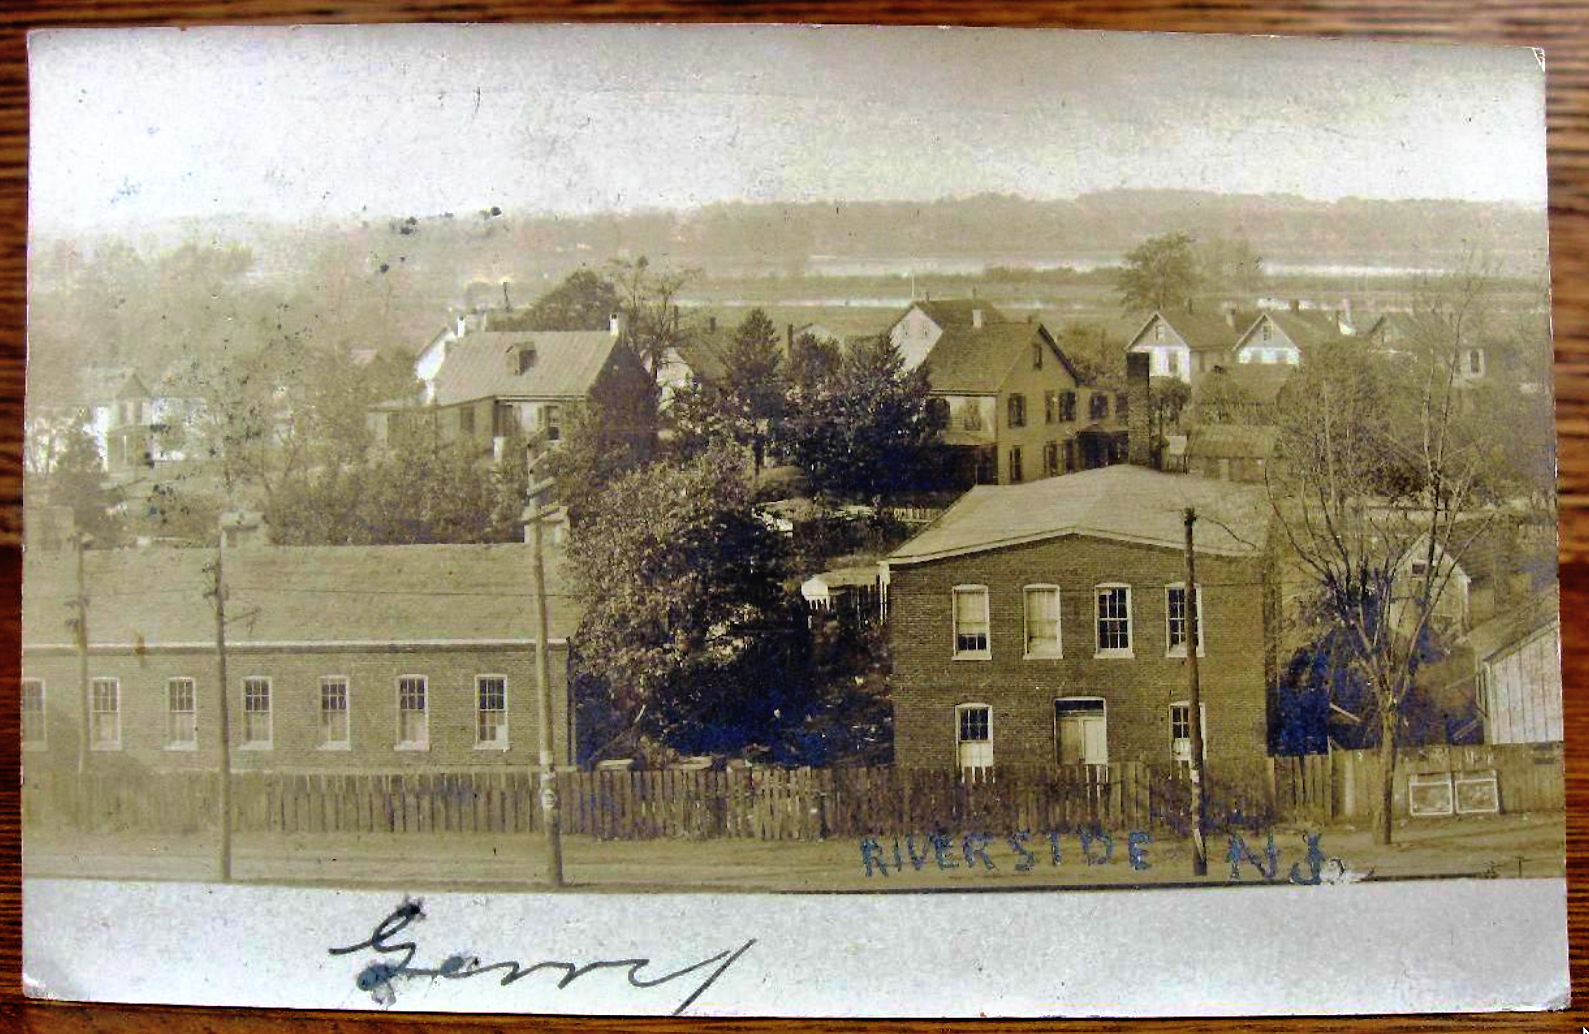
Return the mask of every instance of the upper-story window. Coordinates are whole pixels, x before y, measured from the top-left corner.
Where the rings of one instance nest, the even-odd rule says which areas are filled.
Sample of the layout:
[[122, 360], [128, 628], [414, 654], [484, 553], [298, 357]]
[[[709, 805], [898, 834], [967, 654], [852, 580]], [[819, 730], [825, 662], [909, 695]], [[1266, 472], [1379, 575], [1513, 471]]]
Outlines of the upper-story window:
[[1168, 376], [1179, 376], [1181, 363], [1180, 360], [1180, 353], [1176, 350], [1169, 350], [1166, 355], [1166, 367]]
[[538, 358], [536, 348], [531, 345], [520, 346], [517, 352], [517, 372], [522, 375], [535, 367]]
[[965, 431], [980, 431], [983, 427], [981, 408], [977, 399], [971, 399], [966, 402], [962, 411], [962, 426]]
[[1043, 368], [1043, 346], [1041, 342], [1034, 342], [1031, 347], [1032, 363], [1032, 369], [1039, 370]]
[[1013, 428], [1023, 427], [1026, 421], [1025, 396], [1021, 394], [1011, 394], [1008, 399], [1007, 405], [1008, 425]]
[[547, 439], [551, 441], [557, 441], [561, 439], [561, 406], [548, 404], [542, 407], [540, 413], [541, 426], [546, 433]]
[[1025, 634], [1025, 657], [1032, 658], [1057, 657], [1062, 656], [1060, 593], [1059, 587], [1052, 585], [1028, 585], [1023, 591]]
[[954, 657], [968, 659], [990, 659], [990, 630], [988, 592], [986, 586], [956, 586], [952, 592], [953, 614]]
[[1109, 394], [1100, 391], [1092, 393], [1089, 403], [1090, 409], [1090, 419], [1095, 420], [1107, 419], [1109, 414]]
[[1131, 594], [1129, 586], [1121, 584], [1102, 584], [1095, 588], [1096, 655], [1100, 657], [1128, 657], [1132, 655]]
[[39, 679], [28, 678], [21, 681], [21, 700], [22, 740], [25, 748], [36, 749], [46, 747], [47, 739], [47, 730], [45, 700], [45, 682]]
[[1044, 394], [1044, 408], [1045, 424], [1054, 424], [1058, 417], [1058, 391], [1048, 390]]
[[1154, 332], [1154, 341], [1161, 343], [1167, 340], [1166, 328], [1162, 320], [1155, 321]]
[[1260, 331], [1261, 341], [1268, 342], [1272, 340], [1272, 327], [1267, 319], [1261, 324]]
[[270, 679], [265, 677], [248, 677], [243, 680], [243, 747], [262, 749], [271, 747], [273, 739], [272, 687]]
[[[1168, 654], [1185, 657], [1189, 618], [1187, 611], [1187, 594], [1183, 582], [1166, 586], [1166, 622]], [[1192, 631], [1193, 640], [1197, 645], [1199, 657], [1207, 651], [1203, 636], [1203, 604], [1200, 584], [1194, 596], [1196, 617], [1195, 626]]]
[[1471, 375], [1478, 376], [1483, 374], [1484, 370], [1484, 352], [1480, 349], [1469, 349], [1466, 356], [1467, 366], [1467, 372]]
[[96, 678], [91, 681], [91, 707], [90, 724], [91, 748], [97, 750], [119, 750], [121, 746], [121, 729], [119, 699], [119, 680], [112, 678]]
[[166, 687], [167, 720], [166, 749], [195, 749], [197, 742], [196, 685], [193, 678], [178, 677], [168, 679]]
[[1060, 422], [1074, 422], [1076, 418], [1076, 392], [1067, 390], [1060, 393]]

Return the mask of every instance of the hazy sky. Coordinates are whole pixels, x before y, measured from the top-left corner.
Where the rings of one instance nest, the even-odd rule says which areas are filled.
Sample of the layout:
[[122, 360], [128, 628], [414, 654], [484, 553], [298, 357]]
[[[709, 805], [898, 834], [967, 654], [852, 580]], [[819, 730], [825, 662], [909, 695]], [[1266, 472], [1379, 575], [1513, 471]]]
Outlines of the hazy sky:
[[31, 212], [40, 229], [124, 228], [167, 217], [241, 213], [282, 216], [464, 212], [494, 205], [518, 212], [685, 207], [721, 200], [926, 199], [994, 190], [1048, 199], [1119, 186], [1295, 193], [1318, 199], [1427, 197], [1514, 201], [1544, 206], [1543, 74], [1531, 50], [1189, 36], [939, 29], [407, 27], [53, 32], [31, 37]]

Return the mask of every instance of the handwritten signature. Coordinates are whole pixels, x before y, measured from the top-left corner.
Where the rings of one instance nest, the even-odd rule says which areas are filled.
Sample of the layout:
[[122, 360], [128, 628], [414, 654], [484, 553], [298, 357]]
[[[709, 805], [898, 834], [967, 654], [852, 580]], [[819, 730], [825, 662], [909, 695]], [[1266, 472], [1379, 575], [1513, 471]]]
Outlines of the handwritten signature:
[[556, 987], [562, 990], [590, 972], [609, 969], [626, 969], [629, 985], [641, 989], [657, 987], [714, 967], [670, 1015], [679, 1016], [756, 943], [755, 939], [672, 972], [654, 977], [641, 976], [653, 964], [650, 958], [630, 958], [592, 961], [581, 965], [570, 961], [546, 960], [527, 965], [515, 960], [485, 964], [471, 954], [453, 954], [432, 968], [412, 965], [418, 949], [413, 941], [392, 942], [394, 938], [416, 920], [426, 918], [420, 900], [406, 900], [379, 923], [369, 937], [357, 944], [328, 949], [331, 956], [342, 956], [369, 949], [386, 956], [401, 956], [396, 961], [381, 959], [370, 962], [355, 978], [356, 987], [370, 994], [379, 1005], [391, 1005], [396, 999], [396, 982], [401, 979], [423, 978], [456, 980], [471, 979], [489, 974], [500, 975], [499, 986], [507, 986], [541, 971], [561, 971]]

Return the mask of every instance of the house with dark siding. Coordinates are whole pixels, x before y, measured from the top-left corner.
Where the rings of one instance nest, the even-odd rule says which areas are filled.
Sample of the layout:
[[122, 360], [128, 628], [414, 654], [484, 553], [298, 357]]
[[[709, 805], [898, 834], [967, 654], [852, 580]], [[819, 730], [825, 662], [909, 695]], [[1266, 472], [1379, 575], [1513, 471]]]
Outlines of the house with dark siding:
[[[1261, 787], [1266, 765], [1278, 610], [1269, 570], [1266, 503], [1260, 487], [1118, 465], [1023, 485], [978, 487], [886, 559], [896, 760], [899, 766], [997, 770], [1000, 765], [1098, 765], [1135, 760], [1166, 771], [1189, 758], [1187, 644], [1198, 644], [1209, 772], [1224, 783]], [[1184, 560], [1184, 509], [1194, 506], [1200, 632], [1189, 628]]]
[[[215, 770], [221, 734], [218, 694], [227, 693], [235, 771], [367, 772], [530, 765], [538, 761], [535, 610], [528, 545], [501, 544], [356, 547], [245, 546], [226, 550], [227, 685], [219, 686], [215, 615], [208, 592], [215, 552], [196, 549], [90, 550], [84, 556], [84, 591], [88, 599], [88, 691], [80, 684], [77, 647], [68, 620], [77, 610], [74, 553], [30, 553], [24, 564], [21, 684], [25, 761], [30, 766], [74, 768], [86, 718], [91, 771]], [[555, 752], [560, 765], [570, 762], [573, 730], [567, 700], [567, 643], [579, 618], [555, 548], [546, 564]]]

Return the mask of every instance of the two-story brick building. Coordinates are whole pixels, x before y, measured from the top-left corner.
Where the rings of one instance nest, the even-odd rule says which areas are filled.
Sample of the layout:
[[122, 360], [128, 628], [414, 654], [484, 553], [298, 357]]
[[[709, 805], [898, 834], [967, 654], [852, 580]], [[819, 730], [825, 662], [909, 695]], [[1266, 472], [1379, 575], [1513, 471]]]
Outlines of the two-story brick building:
[[[1278, 618], [1267, 562], [1267, 506], [1261, 488], [1121, 465], [1018, 486], [975, 488], [926, 530], [889, 555], [887, 564], [896, 762], [905, 767], [1089, 764], [1137, 760], [1166, 768], [1189, 757], [1186, 655], [1189, 641], [1198, 645], [1209, 771], [1229, 785], [1260, 778], [1269, 744], [1270, 691], [1276, 664], [1273, 627]], [[1190, 632], [1184, 574], [1184, 509], [1194, 506], [1200, 632]]]
[[[364, 547], [241, 547], [225, 551], [228, 662], [226, 682], [235, 770], [364, 772], [536, 764], [535, 625], [530, 548], [522, 544]], [[22, 691], [25, 762], [52, 768], [75, 766], [86, 713], [90, 767], [100, 771], [214, 769], [221, 735], [215, 614], [209, 596], [215, 552], [195, 549], [89, 550], [84, 556], [83, 590], [88, 598], [88, 686], [85, 701], [73, 629], [77, 583], [73, 553], [29, 554], [24, 565]], [[547, 562], [554, 739], [559, 763], [568, 763], [572, 734], [567, 698], [567, 642], [579, 618], [554, 549]]]

